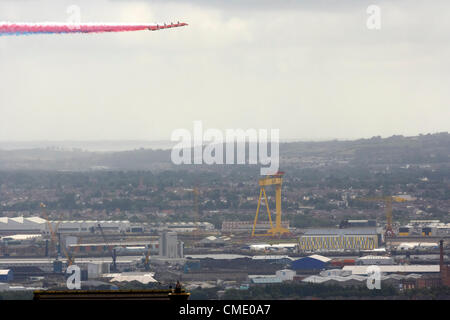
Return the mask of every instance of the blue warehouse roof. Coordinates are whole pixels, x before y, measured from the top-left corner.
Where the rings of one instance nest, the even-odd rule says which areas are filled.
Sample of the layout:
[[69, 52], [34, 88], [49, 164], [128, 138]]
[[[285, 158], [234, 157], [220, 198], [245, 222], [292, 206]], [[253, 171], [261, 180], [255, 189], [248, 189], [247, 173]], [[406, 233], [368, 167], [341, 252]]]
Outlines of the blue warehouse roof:
[[320, 270], [325, 268], [331, 260], [329, 258], [317, 255], [313, 255], [307, 257], [301, 258], [292, 262], [291, 267], [291, 269], [296, 270]]

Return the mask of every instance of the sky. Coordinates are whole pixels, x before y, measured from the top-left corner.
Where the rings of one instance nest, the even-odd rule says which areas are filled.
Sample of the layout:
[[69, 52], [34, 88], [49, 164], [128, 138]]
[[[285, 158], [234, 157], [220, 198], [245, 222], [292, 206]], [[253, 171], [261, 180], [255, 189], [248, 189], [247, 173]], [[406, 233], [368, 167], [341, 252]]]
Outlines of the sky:
[[[78, 1], [74, 0], [1, 0], [0, 5], [0, 21], [27, 22], [53, 21], [64, 22], [70, 18], [67, 8], [73, 5], [79, 6], [81, 22], [188, 22], [188, 27], [152, 32], [144, 31], [119, 34], [0, 36], [0, 141], [71, 140], [169, 140], [173, 131], [182, 128], [193, 131], [193, 121], [201, 120], [204, 128], [227, 129], [280, 129], [280, 138], [292, 140], [355, 139], [375, 136], [412, 135], [450, 131], [450, 44], [450, 1], [400, 0], [383, 1], [347, 0], [279, 0], [202, 0], [152, 0], [135, 1], [115, 0]], [[380, 7], [380, 30], [367, 28], [367, 7], [374, 4]]]

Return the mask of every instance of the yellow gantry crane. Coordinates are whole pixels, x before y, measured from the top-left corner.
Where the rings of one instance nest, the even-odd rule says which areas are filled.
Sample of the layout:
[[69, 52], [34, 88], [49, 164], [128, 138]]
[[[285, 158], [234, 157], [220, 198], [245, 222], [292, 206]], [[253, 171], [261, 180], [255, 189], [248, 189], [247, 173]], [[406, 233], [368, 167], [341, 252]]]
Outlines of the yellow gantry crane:
[[[252, 237], [257, 236], [270, 236], [281, 235], [290, 233], [288, 229], [282, 227], [282, 222], [281, 215], [282, 217], [281, 204], [281, 190], [284, 172], [278, 172], [274, 175], [270, 175], [259, 180], [260, 189], [260, 193], [256, 212], [252, 232]], [[264, 234], [255, 234], [261, 202], [263, 196], [264, 196], [265, 204], [267, 211], [270, 224], [270, 229]], [[276, 217], [275, 228], [273, 225], [265, 188], [267, 186], [271, 186], [274, 185], [276, 190]]]
[[360, 200], [365, 201], [382, 201], [385, 203], [386, 219], [386, 225], [385, 236], [387, 237], [391, 237], [395, 235], [392, 227], [393, 223], [392, 204], [394, 202], [404, 202], [408, 200], [398, 196], [384, 196], [382, 197], [370, 197], [360, 198]]

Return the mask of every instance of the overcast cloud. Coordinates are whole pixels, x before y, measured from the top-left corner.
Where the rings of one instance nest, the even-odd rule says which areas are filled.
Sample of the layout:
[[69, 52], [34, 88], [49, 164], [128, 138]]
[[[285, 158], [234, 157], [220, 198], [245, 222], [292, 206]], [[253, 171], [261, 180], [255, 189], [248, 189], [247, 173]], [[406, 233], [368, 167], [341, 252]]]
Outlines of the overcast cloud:
[[[193, 120], [203, 120], [205, 128], [279, 128], [282, 139], [354, 138], [400, 134], [407, 135], [450, 131], [450, 63], [449, 59], [450, 5], [449, 0], [421, 1], [326, 1], [322, 0], [284, 1], [205, 1], [123, 1], [119, 0], [71, 1], [59, 0], [51, 1], [1, 0], [0, 5], [0, 21], [67, 21], [66, 7], [74, 4], [80, 6], [82, 22], [160, 22], [181, 21], [189, 23], [188, 27], [155, 32], [138, 32], [121, 34], [9, 36], [0, 36], [0, 140], [98, 140], [134, 139], [169, 140], [173, 130], [179, 128], [192, 129]], [[366, 26], [368, 4], [377, 3], [381, 9], [381, 30], [368, 30]]]

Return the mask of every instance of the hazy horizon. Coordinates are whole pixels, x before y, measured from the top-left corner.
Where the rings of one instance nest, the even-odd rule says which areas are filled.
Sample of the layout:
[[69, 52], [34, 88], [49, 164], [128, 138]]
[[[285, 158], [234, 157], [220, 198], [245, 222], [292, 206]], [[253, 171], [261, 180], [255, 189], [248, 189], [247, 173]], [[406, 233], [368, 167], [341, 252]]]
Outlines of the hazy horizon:
[[[0, 150], [8, 151], [13, 150], [18, 150], [50, 148], [60, 148], [64, 150], [76, 149], [80, 149], [84, 151], [97, 152], [112, 152], [127, 151], [139, 149], [166, 150], [170, 149], [179, 142], [175, 141], [165, 140], [77, 140], [54, 140], [4, 141], [0, 140]], [[307, 142], [318, 142], [341, 141], [353, 141], [363, 139], [369, 139], [375, 137], [388, 138], [393, 136], [373, 136], [371, 137], [363, 137], [355, 139], [339, 139], [335, 138], [313, 139], [280, 139], [280, 143]], [[436, 132], [434, 133], [423, 133], [423, 135], [440, 133]], [[416, 135], [412, 136], [404, 136], [407, 137], [415, 137]], [[206, 145], [208, 142], [204, 141]]]

